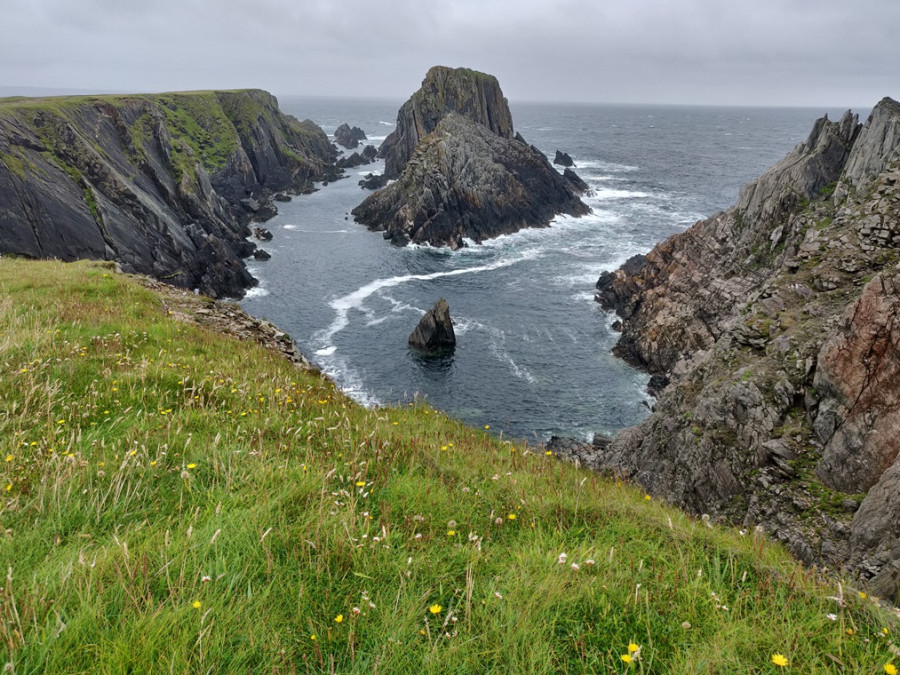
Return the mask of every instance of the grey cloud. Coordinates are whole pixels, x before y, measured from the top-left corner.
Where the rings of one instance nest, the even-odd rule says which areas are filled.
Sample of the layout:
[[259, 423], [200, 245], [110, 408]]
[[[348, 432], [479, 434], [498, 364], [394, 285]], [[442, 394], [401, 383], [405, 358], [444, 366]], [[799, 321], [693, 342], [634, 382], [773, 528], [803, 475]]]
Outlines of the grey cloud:
[[398, 0], [389, 4], [360, 0], [160, 0], [148, 3], [113, 0], [6, 0], [4, 40], [0, 43], [0, 84], [129, 91], [261, 86], [283, 93], [404, 98], [416, 87], [431, 64], [464, 65], [496, 74], [512, 100], [577, 100], [623, 102], [842, 105], [870, 105], [883, 95], [899, 96], [895, 65], [900, 62], [900, 4], [894, 0], [861, 0], [852, 5], [842, 0], [757, 0], [752, 3], [711, 0], [554, 1], [524, 0]]

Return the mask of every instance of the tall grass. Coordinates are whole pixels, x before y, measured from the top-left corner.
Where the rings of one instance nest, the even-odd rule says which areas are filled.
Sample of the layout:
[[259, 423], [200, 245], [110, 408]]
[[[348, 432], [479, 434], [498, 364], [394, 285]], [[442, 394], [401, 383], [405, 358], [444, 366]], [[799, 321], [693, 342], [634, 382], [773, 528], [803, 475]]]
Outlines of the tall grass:
[[218, 335], [176, 317], [189, 316], [207, 301], [177, 292], [166, 298], [97, 263], [61, 264], [1, 259], [0, 280], [0, 660], [13, 673], [516, 672], [766, 673], [782, 670], [771, 657], [783, 654], [793, 672], [884, 673], [886, 664], [899, 664], [896, 614], [846, 586], [801, 567], [759, 535], [720, 528], [690, 518], [619, 482], [564, 465], [555, 458], [454, 421], [425, 404], [367, 410], [346, 399], [329, 381], [253, 344]]

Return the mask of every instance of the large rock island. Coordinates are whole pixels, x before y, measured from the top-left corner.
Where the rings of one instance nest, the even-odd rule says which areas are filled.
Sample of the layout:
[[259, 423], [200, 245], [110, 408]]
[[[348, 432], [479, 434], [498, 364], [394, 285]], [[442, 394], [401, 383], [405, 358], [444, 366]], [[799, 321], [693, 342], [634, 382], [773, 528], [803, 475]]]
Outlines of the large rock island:
[[580, 459], [589, 466], [629, 476], [652, 492], [690, 510], [765, 529], [806, 562], [845, 569], [881, 596], [900, 600], [900, 196], [900, 103], [884, 98], [863, 127], [849, 111], [840, 121], [818, 120], [808, 139], [759, 179], [741, 190], [738, 205], [699, 223], [599, 279], [597, 300], [622, 318], [623, 333], [616, 351], [629, 361], [672, 380], [644, 424], [621, 432], [611, 444], [586, 448]]
[[477, 242], [526, 227], [546, 226], [556, 214], [583, 215], [590, 210], [578, 197], [579, 189], [554, 169], [546, 157], [514, 131], [510, 110], [495, 77], [471, 70], [435, 67], [428, 71], [421, 88], [399, 110], [396, 129], [382, 144], [379, 153], [385, 160], [385, 176], [397, 180], [368, 198], [352, 212], [356, 219], [371, 229], [383, 231], [386, 237], [399, 246], [411, 242], [458, 247], [465, 236]]
[[298, 192], [312, 190], [312, 182], [332, 174], [335, 153], [325, 133], [310, 121], [301, 122], [280, 112], [275, 97], [260, 90], [143, 95], [68, 97], [41, 99], [0, 99], [0, 253], [40, 258], [115, 260], [125, 271], [142, 273], [214, 296], [240, 297], [255, 282], [241, 260], [253, 252], [248, 223], [275, 214], [270, 198], [279, 191]]

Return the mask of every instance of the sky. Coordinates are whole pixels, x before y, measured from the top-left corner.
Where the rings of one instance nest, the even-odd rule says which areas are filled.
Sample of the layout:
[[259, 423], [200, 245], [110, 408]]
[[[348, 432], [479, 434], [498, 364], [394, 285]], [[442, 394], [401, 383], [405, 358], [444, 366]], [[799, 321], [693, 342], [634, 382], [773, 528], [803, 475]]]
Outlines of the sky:
[[900, 0], [471, 0], [61, 0], [0, 0], [0, 92], [29, 94], [45, 88], [76, 92], [139, 92], [256, 87], [281, 95], [331, 96], [404, 100], [419, 86], [429, 66], [463, 66], [494, 74], [510, 101], [667, 104], [871, 107], [884, 96], [900, 97]]

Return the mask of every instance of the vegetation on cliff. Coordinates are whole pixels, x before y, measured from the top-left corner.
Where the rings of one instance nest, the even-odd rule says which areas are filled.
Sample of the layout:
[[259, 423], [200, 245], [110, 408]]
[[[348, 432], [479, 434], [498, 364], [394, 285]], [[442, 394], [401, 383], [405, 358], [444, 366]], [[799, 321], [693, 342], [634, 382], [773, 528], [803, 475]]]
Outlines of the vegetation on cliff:
[[335, 154], [324, 133], [310, 122], [300, 122], [279, 112], [275, 98], [257, 89], [229, 92], [186, 92], [152, 95], [93, 96], [0, 100], [0, 252], [36, 258], [116, 260], [128, 271], [140, 272], [213, 295], [239, 296], [254, 282], [241, 262], [255, 248], [246, 242], [248, 221], [275, 213], [267, 201], [275, 191], [305, 191], [330, 170]]
[[35, 262], [0, 258], [0, 505], [0, 654], [10, 672], [599, 672], [777, 672], [784, 660], [797, 672], [873, 672], [900, 663], [896, 639], [899, 617], [852, 589], [803, 569], [756, 533], [743, 534], [695, 520], [616, 481], [557, 462], [555, 458], [450, 420], [426, 405], [366, 410], [350, 402], [326, 379], [250, 341], [238, 341], [200, 326], [213, 315], [232, 314], [238, 332], [251, 331], [253, 321], [204, 297], [115, 273], [112, 264]]

